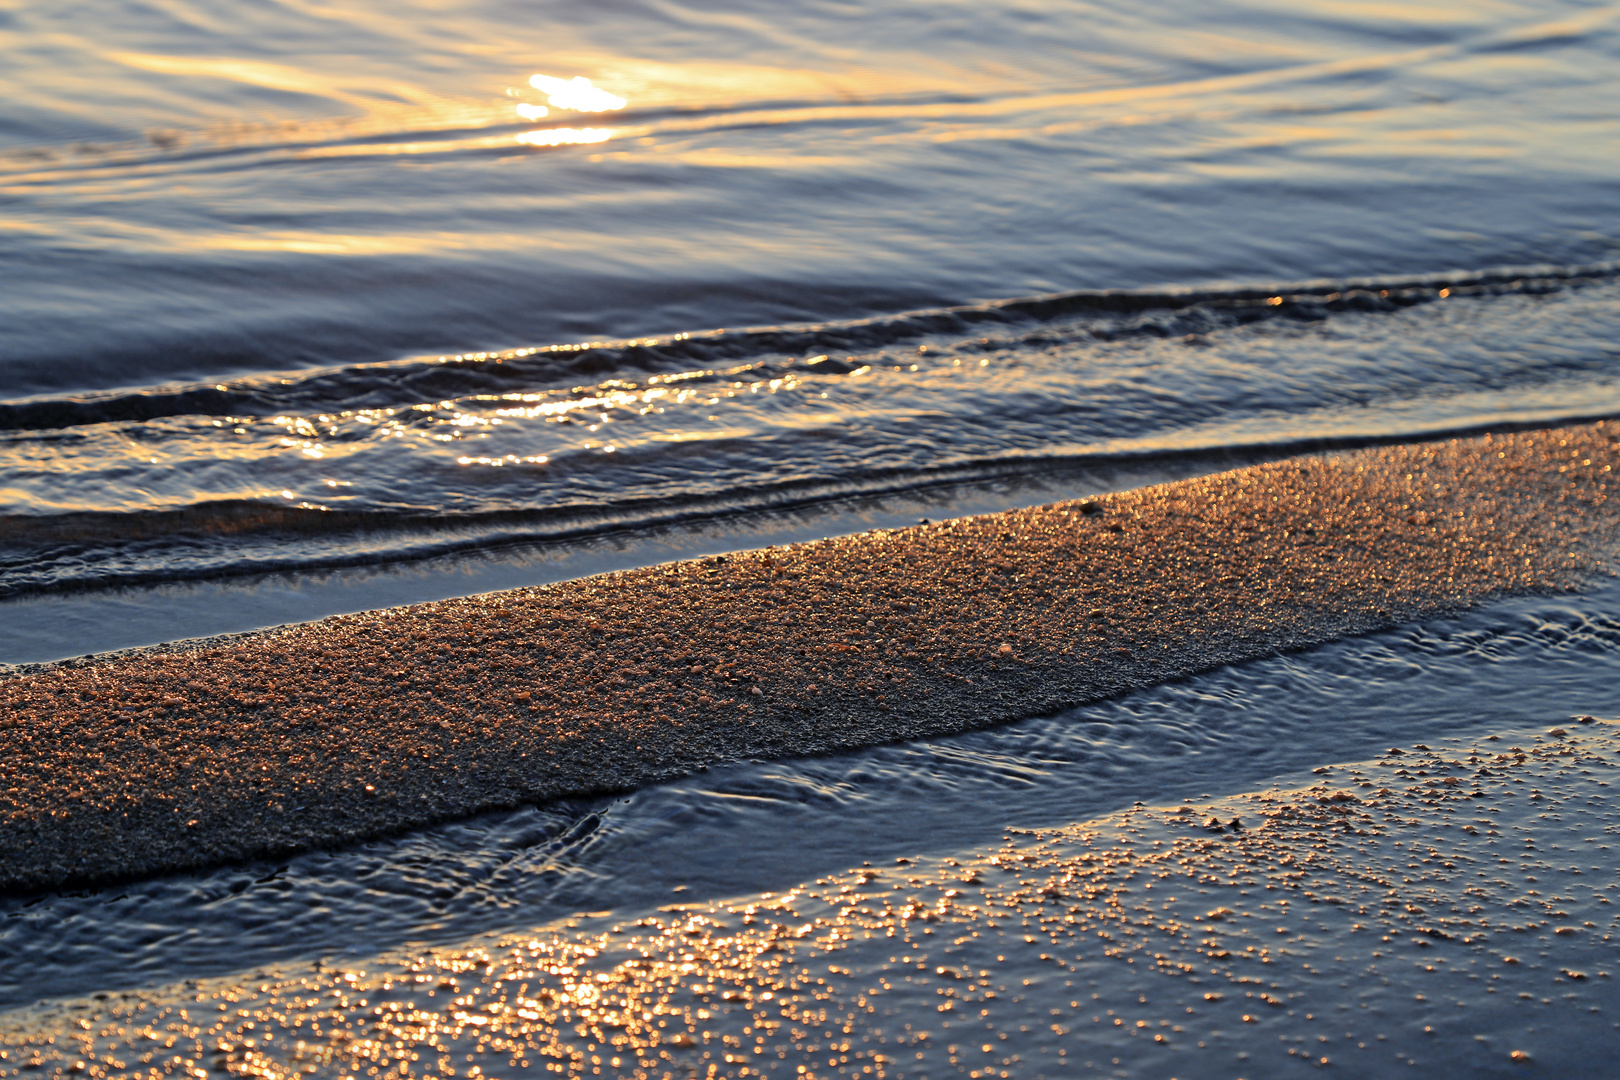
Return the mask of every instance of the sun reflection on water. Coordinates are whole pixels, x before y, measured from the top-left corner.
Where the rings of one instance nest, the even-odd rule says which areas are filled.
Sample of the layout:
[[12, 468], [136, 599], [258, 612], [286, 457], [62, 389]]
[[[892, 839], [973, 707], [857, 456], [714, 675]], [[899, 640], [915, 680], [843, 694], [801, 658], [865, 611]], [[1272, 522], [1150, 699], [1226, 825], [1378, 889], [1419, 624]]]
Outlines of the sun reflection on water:
[[[593, 85], [590, 79], [580, 75], [568, 80], [537, 73], [529, 79], [530, 85], [547, 93], [549, 105], [554, 108], [584, 113], [616, 111], [625, 107], [626, 100]], [[516, 137], [518, 142], [532, 146], [580, 145], [605, 142], [618, 132], [608, 128], [573, 128], [565, 127], [524, 132]], [[549, 115], [550, 107], [524, 102], [515, 105], [515, 111], [526, 120], [538, 120]]]
[[559, 128], [529, 131], [515, 136], [518, 142], [533, 146], [546, 146], [579, 145], [604, 142], [616, 135], [616, 130], [609, 128]]
[[622, 110], [627, 104], [626, 100], [593, 85], [590, 79], [580, 76], [567, 80], [536, 73], [529, 81], [531, 86], [548, 94], [548, 101], [551, 106], [577, 112], [604, 112]]

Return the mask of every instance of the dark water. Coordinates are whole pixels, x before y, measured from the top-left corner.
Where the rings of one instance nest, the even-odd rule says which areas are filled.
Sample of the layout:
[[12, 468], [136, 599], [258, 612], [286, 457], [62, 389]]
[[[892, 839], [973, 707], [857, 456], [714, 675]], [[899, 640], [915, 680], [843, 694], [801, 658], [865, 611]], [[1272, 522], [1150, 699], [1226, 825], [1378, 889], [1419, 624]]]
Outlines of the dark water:
[[850, 497], [914, 499], [942, 484], [1030, 486], [1077, 467], [1195, 472], [1237, 454], [1613, 412], [1619, 315], [1617, 9], [1611, 6], [1270, 4], [757, 5], [299, 2], [13, 4], [1, 11], [0, 215], [0, 599], [368, 565], [847, 504]]

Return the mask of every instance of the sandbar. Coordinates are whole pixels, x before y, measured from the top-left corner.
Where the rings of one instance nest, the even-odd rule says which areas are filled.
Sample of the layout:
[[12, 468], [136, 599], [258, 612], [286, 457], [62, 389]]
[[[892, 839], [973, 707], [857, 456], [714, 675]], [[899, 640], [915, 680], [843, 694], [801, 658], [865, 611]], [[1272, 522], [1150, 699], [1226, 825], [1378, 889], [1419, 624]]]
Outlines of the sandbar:
[[1609, 571], [1618, 523], [1612, 497], [1620, 425], [1603, 422], [1297, 458], [1096, 498], [627, 571], [546, 586], [339, 617], [232, 638], [59, 663], [0, 680], [0, 890], [23, 892], [131, 878], [362, 840], [500, 807], [637, 787], [724, 760], [805, 755], [973, 729], [1038, 715], [1227, 664], [1293, 650], [1518, 593], [1574, 589]]

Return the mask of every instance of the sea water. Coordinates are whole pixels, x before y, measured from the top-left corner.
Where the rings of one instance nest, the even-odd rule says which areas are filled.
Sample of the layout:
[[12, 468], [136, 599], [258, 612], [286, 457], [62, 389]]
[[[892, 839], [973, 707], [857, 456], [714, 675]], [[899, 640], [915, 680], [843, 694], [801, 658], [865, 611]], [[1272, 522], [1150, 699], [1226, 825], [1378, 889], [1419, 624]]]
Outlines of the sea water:
[[4, 627], [49, 623], [62, 634], [0, 634], [0, 661], [36, 660], [539, 580], [784, 536], [1010, 505], [1195, 473], [1293, 450], [1607, 413], [1617, 408], [1617, 48], [1620, 8], [1594, 4], [1008, 4], [608, 5], [168, 0], [162, 3], [8, 4], [1, 17], [0, 204], [0, 607]]

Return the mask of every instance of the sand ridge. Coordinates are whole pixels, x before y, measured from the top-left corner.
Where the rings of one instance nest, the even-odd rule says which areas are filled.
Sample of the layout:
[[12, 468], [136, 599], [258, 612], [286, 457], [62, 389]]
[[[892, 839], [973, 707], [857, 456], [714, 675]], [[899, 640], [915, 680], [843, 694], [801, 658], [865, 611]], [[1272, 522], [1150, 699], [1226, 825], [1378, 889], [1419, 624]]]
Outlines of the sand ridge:
[[1611, 497], [1620, 426], [1604, 423], [1301, 458], [1089, 500], [635, 570], [543, 587], [334, 618], [242, 638], [226, 645], [67, 663], [0, 682], [0, 889], [30, 891], [348, 842], [501, 806], [636, 786], [724, 759], [796, 755], [960, 731], [1039, 714], [1228, 663], [1277, 653], [1518, 592], [1570, 588], [1606, 569], [1618, 525]]

